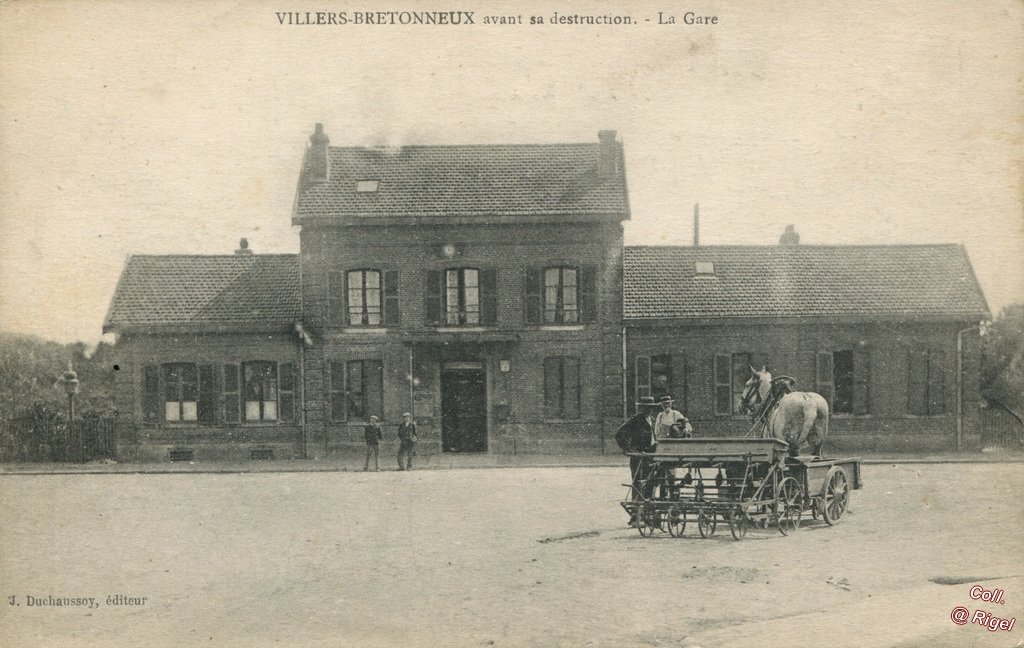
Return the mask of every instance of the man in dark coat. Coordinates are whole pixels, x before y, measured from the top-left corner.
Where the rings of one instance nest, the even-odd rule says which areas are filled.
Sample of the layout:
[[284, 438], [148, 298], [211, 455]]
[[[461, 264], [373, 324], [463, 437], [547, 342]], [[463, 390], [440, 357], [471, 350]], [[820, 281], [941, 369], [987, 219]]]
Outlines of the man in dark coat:
[[364, 465], [364, 471], [368, 471], [371, 455], [373, 456], [376, 471], [379, 471], [379, 458], [380, 442], [384, 436], [376, 415], [369, 416], [369, 422], [364, 428], [364, 436], [366, 447], [366, 457]]
[[[616, 441], [624, 453], [643, 453], [653, 452], [656, 448], [656, 439], [654, 435], [654, 414], [659, 406], [653, 397], [641, 397], [637, 405], [637, 413], [620, 426], [615, 435]], [[642, 478], [649, 464], [647, 459], [637, 456], [630, 456], [630, 471], [635, 496], [640, 493], [645, 498], [651, 497], [655, 483], [651, 480], [646, 484], [642, 484]]]
[[[403, 421], [398, 428], [398, 435], [400, 442], [400, 447], [398, 453], [398, 464], [399, 470], [411, 470], [415, 444], [417, 440], [416, 425], [410, 412], [405, 412], [403, 415]], [[405, 462], [403, 466], [403, 454], [405, 457]]]

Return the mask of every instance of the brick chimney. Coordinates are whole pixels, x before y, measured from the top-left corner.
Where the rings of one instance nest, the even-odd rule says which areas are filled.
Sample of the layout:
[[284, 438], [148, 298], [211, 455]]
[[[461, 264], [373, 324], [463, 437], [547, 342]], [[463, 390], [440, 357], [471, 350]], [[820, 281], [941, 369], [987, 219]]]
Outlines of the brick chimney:
[[784, 233], [779, 237], [779, 244], [785, 246], [794, 246], [799, 244], [800, 240], [800, 236], [795, 230], [794, 225], [790, 224], [786, 225]]
[[618, 158], [616, 142], [616, 130], [602, 130], [598, 132], [599, 144], [598, 173], [599, 177], [610, 177], [618, 174]]
[[324, 132], [322, 123], [316, 123], [314, 132], [310, 137], [310, 147], [307, 152], [304, 179], [304, 184], [314, 184], [327, 182], [329, 178], [329, 159], [328, 150], [329, 138]]
[[238, 250], [237, 248], [234, 253], [237, 255], [250, 255], [253, 253], [249, 246], [248, 239], [244, 237], [240, 239]]

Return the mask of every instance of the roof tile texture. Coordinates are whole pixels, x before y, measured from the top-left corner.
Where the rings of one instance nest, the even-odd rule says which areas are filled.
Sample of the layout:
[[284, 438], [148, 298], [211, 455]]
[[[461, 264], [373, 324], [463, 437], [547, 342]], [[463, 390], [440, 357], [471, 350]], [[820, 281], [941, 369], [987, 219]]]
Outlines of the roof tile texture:
[[[572, 144], [408, 146], [397, 148], [329, 147], [330, 177], [329, 182], [300, 187], [295, 214], [297, 219], [338, 217], [520, 215], [571, 215], [623, 213], [628, 211], [621, 143], [614, 143], [614, 154], [617, 158], [617, 173], [603, 177], [598, 174], [599, 143]], [[356, 192], [358, 180], [380, 180], [376, 192]]]
[[[988, 308], [963, 246], [951, 245], [810, 246], [806, 245], [751, 247], [626, 247], [624, 257], [624, 316], [628, 319], [670, 318], [704, 319], [729, 317], [742, 318], [808, 316], [900, 317], [945, 316], [978, 319], [988, 316]], [[696, 261], [714, 262], [715, 276], [697, 276], [695, 266]]]
[[298, 260], [296, 255], [236, 255], [224, 256], [168, 255], [164, 256], [133, 256], [129, 258], [116, 289], [104, 328], [126, 328], [150, 325], [183, 325], [254, 324], [262, 326], [288, 325], [300, 319], [300, 304]]

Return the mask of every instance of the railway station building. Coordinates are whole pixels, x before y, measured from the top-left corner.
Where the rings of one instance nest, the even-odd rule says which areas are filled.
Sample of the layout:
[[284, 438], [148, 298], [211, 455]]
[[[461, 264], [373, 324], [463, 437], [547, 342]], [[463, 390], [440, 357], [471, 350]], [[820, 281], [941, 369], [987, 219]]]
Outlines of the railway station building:
[[826, 450], [970, 448], [978, 400], [978, 326], [989, 311], [962, 246], [806, 246], [786, 237], [778, 246], [624, 247], [623, 223], [631, 218], [623, 149], [614, 131], [601, 131], [594, 142], [532, 145], [408, 146], [397, 148], [335, 147], [317, 124], [300, 171], [291, 222], [301, 230], [299, 255], [254, 254], [243, 241], [234, 254], [133, 256], [127, 260], [103, 328], [115, 335], [119, 362], [119, 456], [126, 460], [321, 458], [359, 450], [368, 416], [378, 415], [388, 432], [409, 411], [419, 425], [419, 453], [562, 454], [619, 453], [612, 434], [640, 396], [671, 394], [701, 435], [743, 435], [750, 425], [735, 409], [751, 363], [797, 379], [799, 388], [826, 394], [834, 413]]

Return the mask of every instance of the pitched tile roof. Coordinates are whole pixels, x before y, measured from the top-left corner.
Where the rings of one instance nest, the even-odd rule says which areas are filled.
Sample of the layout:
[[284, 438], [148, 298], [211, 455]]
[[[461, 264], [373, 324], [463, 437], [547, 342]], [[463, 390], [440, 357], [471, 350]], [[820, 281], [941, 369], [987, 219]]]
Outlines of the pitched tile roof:
[[[329, 147], [330, 177], [329, 182], [299, 187], [294, 214], [295, 223], [311, 218], [376, 217], [543, 216], [602, 215], [615, 214], [629, 218], [621, 143], [614, 143], [617, 173], [603, 177], [598, 174], [599, 143], [528, 145], [463, 145], [407, 146], [396, 148]], [[356, 183], [361, 180], [380, 180], [377, 191], [356, 192]]]
[[289, 327], [301, 317], [298, 255], [230, 255], [224, 256], [166, 255], [166, 256], [130, 256], [118, 283], [104, 326], [104, 332], [151, 327], [194, 329], [222, 326], [263, 329]]
[[[626, 247], [624, 254], [624, 315], [626, 319], [673, 318], [685, 319], [842, 316], [870, 319], [908, 317], [946, 317], [976, 320], [988, 317], [988, 308], [963, 246], [951, 245], [812, 246], [808, 245], [757, 247]], [[713, 262], [714, 276], [697, 276], [695, 262]]]

